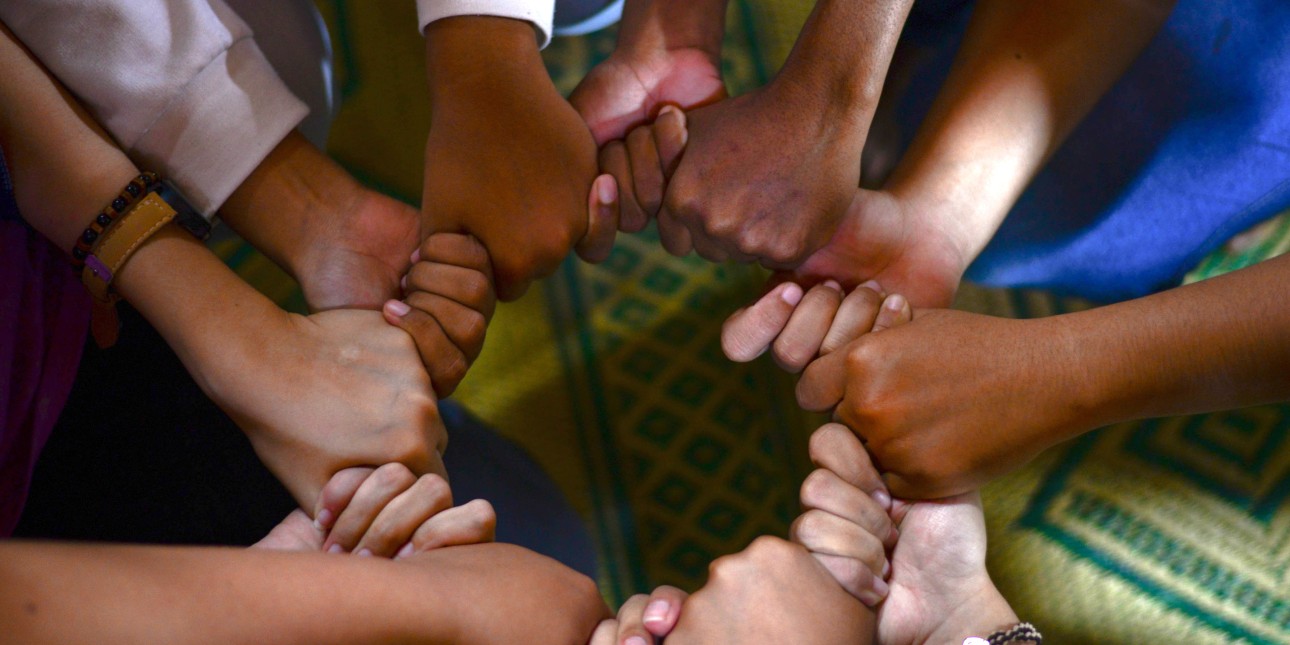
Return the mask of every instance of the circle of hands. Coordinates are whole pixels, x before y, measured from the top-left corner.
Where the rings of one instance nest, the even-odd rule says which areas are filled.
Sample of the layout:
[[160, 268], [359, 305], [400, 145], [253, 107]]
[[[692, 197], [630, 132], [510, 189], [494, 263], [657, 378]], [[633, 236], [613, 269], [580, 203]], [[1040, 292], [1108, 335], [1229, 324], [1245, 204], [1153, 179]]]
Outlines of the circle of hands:
[[[505, 82], [437, 99], [428, 141], [423, 206], [420, 210], [349, 182], [350, 196], [316, 233], [298, 277], [313, 316], [287, 316], [294, 343], [276, 350], [284, 364], [305, 365], [308, 376], [275, 385], [324, 403], [303, 413], [290, 405], [230, 406], [263, 460], [312, 514], [297, 510], [256, 546], [265, 548], [340, 552], [407, 560], [446, 546], [492, 541], [495, 515], [480, 499], [454, 508], [441, 457], [447, 441], [436, 400], [453, 392], [481, 350], [496, 300], [518, 299], [533, 280], [551, 274], [572, 248], [591, 263], [607, 259], [617, 232], [638, 232], [654, 221], [667, 252], [719, 261], [758, 262], [775, 271], [763, 297], [732, 315], [722, 331], [723, 348], [732, 360], [749, 361], [769, 350], [779, 366], [802, 375], [796, 395], [805, 409], [832, 411], [835, 419], [812, 436], [811, 454], [818, 468], [801, 487], [804, 514], [793, 524], [791, 541], [762, 537], [744, 552], [715, 561], [709, 584], [691, 596], [668, 586], [632, 599], [595, 631], [592, 643], [738, 642], [848, 642], [872, 627], [860, 604], [877, 608], [877, 639], [884, 643], [932, 642], [982, 618], [972, 607], [994, 606], [994, 617], [1011, 613], [985, 573], [985, 525], [975, 487], [1038, 451], [947, 431], [987, 405], [955, 406], [966, 387], [942, 369], [941, 358], [952, 351], [975, 363], [1000, 398], [1015, 379], [977, 343], [1000, 320], [934, 308], [949, 305], [966, 265], [964, 255], [930, 212], [897, 191], [859, 189], [860, 158], [871, 117], [810, 120], [790, 85], [778, 79], [746, 95], [728, 99], [715, 55], [683, 48], [640, 60], [618, 52], [591, 71], [567, 101], [558, 95], [536, 60], [495, 71]], [[511, 552], [512, 570], [549, 565]], [[239, 392], [223, 391], [214, 398], [237, 399]]]

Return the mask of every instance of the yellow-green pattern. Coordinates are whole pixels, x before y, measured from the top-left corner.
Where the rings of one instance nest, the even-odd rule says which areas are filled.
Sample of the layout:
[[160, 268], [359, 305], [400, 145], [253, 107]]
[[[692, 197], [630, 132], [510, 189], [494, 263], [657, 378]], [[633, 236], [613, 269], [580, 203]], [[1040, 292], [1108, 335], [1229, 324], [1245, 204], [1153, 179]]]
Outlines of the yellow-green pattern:
[[[594, 267], [572, 260], [518, 302], [500, 306], [485, 349], [456, 397], [536, 456], [584, 514], [600, 548], [603, 589], [612, 602], [664, 582], [692, 589], [703, 581], [711, 558], [739, 549], [758, 533], [783, 534], [796, 509], [797, 486], [808, 469], [804, 439], [821, 419], [800, 412], [793, 402], [792, 381], [763, 358], [743, 366], [724, 360], [717, 340], [723, 317], [758, 293], [763, 274], [748, 268], [669, 257], [651, 232], [621, 237], [607, 263]], [[1024, 620], [1031, 620], [1054, 642], [1161, 643], [1290, 643], [1290, 536], [1288, 406], [1269, 406], [1236, 412], [1124, 424], [1100, 431], [1050, 451], [1022, 470], [986, 488], [991, 571]], [[345, 102], [335, 125], [329, 152], [368, 183], [415, 203], [419, 200], [428, 115], [421, 44], [411, 3], [361, 3], [343, 0], [317, 0], [332, 30]], [[766, 81], [786, 55], [811, 3], [788, 0], [733, 0], [730, 10], [724, 68], [734, 93]], [[1086, 303], [1035, 292], [986, 290], [965, 286], [956, 306], [1003, 316], [1033, 317], [1087, 307]], [[559, 88], [567, 93], [587, 69], [613, 49], [613, 31], [554, 42], [543, 55]], [[1249, 264], [1290, 248], [1290, 221], [1283, 215], [1233, 251], [1214, 254], [1188, 278], [1192, 281]], [[278, 301], [300, 307], [299, 293], [264, 258], [234, 243], [226, 243], [218, 252]]]

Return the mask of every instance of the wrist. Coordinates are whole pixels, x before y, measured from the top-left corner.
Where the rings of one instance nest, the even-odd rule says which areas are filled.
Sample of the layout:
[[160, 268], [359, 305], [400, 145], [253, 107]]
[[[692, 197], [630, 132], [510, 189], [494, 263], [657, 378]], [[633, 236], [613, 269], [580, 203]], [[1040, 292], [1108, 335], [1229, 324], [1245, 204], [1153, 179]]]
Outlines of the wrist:
[[427, 77], [433, 106], [438, 106], [442, 101], [459, 98], [459, 103], [466, 102], [480, 90], [503, 91], [517, 78], [547, 78], [532, 27], [528, 22], [507, 18], [484, 16], [459, 16], [433, 22], [425, 29]]
[[1015, 612], [986, 574], [979, 580], [956, 607], [928, 636], [923, 642], [928, 643], [961, 643], [968, 637], [984, 637], [994, 632], [1016, 624], [1019, 620]]
[[687, 49], [698, 50], [706, 54], [719, 67], [727, 0], [627, 0], [621, 24], [615, 54], [634, 60], [647, 60], [670, 51]]

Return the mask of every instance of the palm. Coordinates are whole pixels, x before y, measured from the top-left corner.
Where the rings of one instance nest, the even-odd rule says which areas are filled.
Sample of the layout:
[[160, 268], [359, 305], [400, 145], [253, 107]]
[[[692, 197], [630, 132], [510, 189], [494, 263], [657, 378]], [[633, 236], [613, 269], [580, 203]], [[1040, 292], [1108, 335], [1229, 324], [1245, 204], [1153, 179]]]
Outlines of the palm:
[[679, 49], [658, 53], [648, 60], [630, 60], [622, 56], [612, 56], [591, 70], [570, 96], [570, 101], [588, 124], [598, 146], [615, 139], [621, 139], [634, 127], [651, 121], [661, 106], [671, 104], [686, 110], [720, 100], [727, 94], [716, 62], [706, 53], [697, 49]]
[[985, 574], [986, 532], [979, 494], [973, 492], [949, 498], [912, 504], [899, 526], [901, 536], [893, 554], [890, 593], [878, 610], [878, 642], [890, 645], [927, 642], [938, 625], [932, 618], [944, 619], [969, 600]]
[[849, 288], [868, 280], [876, 280], [886, 291], [903, 294], [916, 308], [945, 307], [951, 304], [962, 273], [961, 253], [948, 242], [948, 236], [914, 218], [916, 214], [908, 213], [900, 200], [889, 193], [860, 189], [837, 231], [829, 243], [814, 254], [787, 277], [811, 282], [834, 278]]

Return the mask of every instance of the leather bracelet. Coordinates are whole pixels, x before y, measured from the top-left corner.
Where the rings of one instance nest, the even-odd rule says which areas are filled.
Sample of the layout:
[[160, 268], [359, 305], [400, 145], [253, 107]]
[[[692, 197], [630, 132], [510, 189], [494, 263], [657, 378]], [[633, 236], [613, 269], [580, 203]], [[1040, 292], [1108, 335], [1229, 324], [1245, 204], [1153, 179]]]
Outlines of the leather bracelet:
[[1030, 622], [1022, 622], [995, 632], [984, 638], [978, 637], [970, 637], [963, 640], [962, 645], [1005, 645], [1011, 643], [1033, 643], [1037, 645], [1042, 645], [1043, 639], [1042, 635]]
[[76, 272], [82, 272], [86, 261], [101, 236], [114, 225], [121, 215], [130, 209], [139, 198], [155, 190], [161, 183], [159, 176], [152, 172], [143, 172], [128, 183], [117, 196], [95, 217], [78, 238], [71, 252], [73, 267]]
[[115, 275], [138, 248], [165, 225], [175, 218], [177, 212], [154, 192], [150, 192], [131, 207], [96, 241], [82, 271], [82, 280], [96, 301], [111, 304], [120, 298], [109, 289]]

